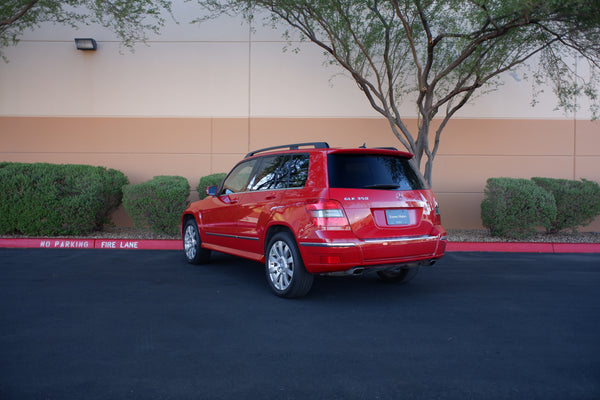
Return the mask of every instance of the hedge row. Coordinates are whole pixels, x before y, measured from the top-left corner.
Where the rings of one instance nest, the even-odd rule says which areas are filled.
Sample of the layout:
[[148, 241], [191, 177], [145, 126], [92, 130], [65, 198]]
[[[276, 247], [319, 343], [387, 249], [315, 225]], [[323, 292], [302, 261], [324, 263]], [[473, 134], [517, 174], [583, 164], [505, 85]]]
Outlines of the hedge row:
[[[62, 165], [42, 163], [29, 164], [0, 162], [0, 234], [21, 234], [31, 236], [82, 235], [101, 228], [103, 224], [109, 222], [111, 213], [123, 202], [124, 208], [133, 220], [136, 227], [149, 228], [158, 233], [173, 235], [178, 233], [181, 215], [188, 204], [190, 185], [184, 177], [176, 176], [156, 176], [149, 181], [129, 186], [127, 177], [121, 171], [86, 165]], [[204, 198], [206, 187], [219, 184], [226, 174], [213, 174], [201, 179], [198, 188], [200, 198]]]
[[[121, 171], [86, 165], [62, 165], [42, 163], [33, 164], [0, 162], [0, 234], [22, 234], [31, 236], [80, 235], [99, 229], [110, 219], [110, 214], [122, 203], [137, 227], [149, 228], [156, 232], [171, 235], [177, 235], [182, 211], [187, 207], [190, 188], [188, 181], [181, 176], [156, 176], [149, 181], [129, 186], [127, 177]], [[490, 230], [492, 235], [518, 239], [528, 238], [539, 228], [545, 228], [548, 234], [587, 225], [600, 215], [600, 184], [584, 179], [580, 181], [546, 178], [519, 179], [515, 178], [491, 178], [487, 181], [484, 199], [481, 204], [481, 215], [483, 226]], [[219, 185], [226, 175], [220, 173], [202, 177], [197, 187], [200, 198], [206, 197], [205, 191], [208, 186]]]
[[[141, 228], [149, 228], [155, 232], [170, 235], [177, 235], [182, 213], [189, 203], [187, 199], [190, 193], [190, 186], [185, 178], [178, 176], [156, 176], [150, 180], [136, 185], [125, 186], [124, 191], [124, 208], [132, 218], [136, 227]], [[206, 187], [220, 184], [225, 177], [226, 173], [218, 173], [202, 177], [197, 188], [200, 199], [206, 198]]]
[[189, 204], [187, 200], [190, 193], [190, 186], [186, 178], [178, 176], [155, 176], [150, 180], [139, 184], [126, 186], [123, 191], [124, 195], [123, 206], [133, 220], [136, 227], [141, 228], [149, 228], [155, 232], [170, 235], [176, 235], [179, 230], [179, 224], [182, 213]]
[[547, 233], [555, 233], [564, 229], [570, 229], [574, 230], [579, 226], [589, 225], [600, 213], [600, 185], [595, 182], [583, 179], [581, 181], [549, 178], [534, 178], [530, 180], [513, 178], [490, 178], [487, 182], [481, 207], [481, 215], [483, 226], [490, 230], [491, 235], [517, 239], [523, 239], [529, 237], [540, 228], [544, 228]]
[[127, 177], [121, 171], [85, 165], [61, 165], [42, 163], [30, 164], [1, 162], [0, 167], [0, 233], [49, 236], [54, 235], [81, 235], [99, 228], [109, 220], [110, 213], [122, 202], [122, 187], [128, 183]]
[[600, 213], [600, 185], [596, 182], [583, 179], [581, 181], [561, 179], [542, 178], [536, 177], [531, 180], [554, 196], [557, 208], [557, 217], [544, 226], [548, 233], [555, 233], [564, 229], [572, 229], [574, 232], [578, 226], [585, 226], [591, 223]]

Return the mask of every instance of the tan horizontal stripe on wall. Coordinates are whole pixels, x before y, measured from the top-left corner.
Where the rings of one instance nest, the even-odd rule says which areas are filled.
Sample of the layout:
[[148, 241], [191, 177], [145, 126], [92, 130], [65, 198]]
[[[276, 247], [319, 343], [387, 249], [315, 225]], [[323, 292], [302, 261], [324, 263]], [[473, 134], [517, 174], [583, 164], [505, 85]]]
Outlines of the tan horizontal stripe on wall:
[[[121, 169], [135, 184], [157, 175], [180, 175], [186, 177], [194, 189], [202, 176], [217, 172], [226, 172], [250, 150], [280, 144], [310, 141], [328, 141], [332, 146], [357, 147], [365, 143], [369, 147], [390, 146], [401, 147], [385, 120], [376, 118], [165, 118], [71, 117], [0, 117], [0, 161], [81, 163]], [[445, 225], [450, 228], [471, 228], [480, 226], [479, 205], [487, 178], [495, 176], [529, 177], [542, 176], [573, 179], [586, 178], [600, 182], [600, 122], [556, 120], [455, 119], [449, 123], [442, 137], [440, 150], [435, 162], [433, 184], [441, 204]], [[600, 230], [599, 220], [587, 229]], [[410, 120], [410, 129], [416, 129], [416, 120]], [[129, 223], [122, 215], [117, 218], [123, 223]]]

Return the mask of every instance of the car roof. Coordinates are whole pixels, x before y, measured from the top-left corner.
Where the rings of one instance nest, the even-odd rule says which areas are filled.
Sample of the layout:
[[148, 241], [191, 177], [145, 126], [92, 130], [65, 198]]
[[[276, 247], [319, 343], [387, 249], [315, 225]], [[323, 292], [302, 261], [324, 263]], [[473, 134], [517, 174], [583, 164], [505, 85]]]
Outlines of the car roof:
[[259, 149], [248, 153], [244, 158], [249, 158], [255, 156], [270, 154], [287, 154], [297, 152], [312, 152], [319, 151], [329, 153], [358, 154], [376, 154], [400, 156], [409, 159], [413, 157], [412, 153], [400, 151], [393, 147], [384, 147], [368, 148], [364, 145], [358, 148], [331, 148], [327, 142], [308, 142], [306, 143], [299, 143], [276, 146]]

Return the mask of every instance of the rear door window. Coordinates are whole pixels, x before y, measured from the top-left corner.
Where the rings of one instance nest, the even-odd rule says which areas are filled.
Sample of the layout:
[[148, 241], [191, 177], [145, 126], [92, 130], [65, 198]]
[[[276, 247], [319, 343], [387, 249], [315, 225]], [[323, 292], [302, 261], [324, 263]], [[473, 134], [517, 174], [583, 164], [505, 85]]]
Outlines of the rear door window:
[[283, 167], [284, 173], [287, 178], [287, 187], [292, 188], [300, 188], [305, 186], [308, 177], [309, 167], [309, 154], [296, 154], [290, 156], [286, 161]]
[[367, 154], [351, 154], [335, 153], [328, 155], [329, 184], [331, 188], [374, 189], [403, 190], [420, 190], [427, 188], [419, 172], [414, 168], [412, 163], [409, 159], [389, 155]]
[[250, 186], [250, 190], [254, 191], [278, 189], [279, 188], [284, 188], [284, 181], [281, 167], [286, 156], [284, 155], [280, 155], [278, 156], [267, 156], [261, 158], [261, 163], [258, 169], [258, 171], [253, 181]]
[[293, 155], [286, 155], [268, 156], [262, 157], [261, 162], [255, 177], [248, 188], [253, 191], [304, 187], [308, 176], [309, 158], [309, 154], [295, 154]]

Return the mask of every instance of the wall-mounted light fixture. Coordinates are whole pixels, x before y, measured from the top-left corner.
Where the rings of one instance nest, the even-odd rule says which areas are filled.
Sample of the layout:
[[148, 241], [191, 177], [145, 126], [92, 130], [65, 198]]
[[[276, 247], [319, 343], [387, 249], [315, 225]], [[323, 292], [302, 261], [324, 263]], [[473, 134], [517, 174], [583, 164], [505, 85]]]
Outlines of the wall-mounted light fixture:
[[97, 44], [95, 40], [91, 38], [76, 38], [74, 39], [77, 49], [80, 50], [96, 50], [97, 48]]

